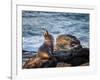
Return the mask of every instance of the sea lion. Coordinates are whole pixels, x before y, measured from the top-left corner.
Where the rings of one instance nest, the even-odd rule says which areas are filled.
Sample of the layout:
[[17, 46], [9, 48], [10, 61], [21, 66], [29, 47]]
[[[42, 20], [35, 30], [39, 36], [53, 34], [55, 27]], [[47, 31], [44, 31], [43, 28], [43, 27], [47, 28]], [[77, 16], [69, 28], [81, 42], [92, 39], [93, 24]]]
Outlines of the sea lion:
[[37, 54], [28, 60], [23, 67], [24, 68], [42, 68], [47, 67], [45, 68], [50, 67], [56, 67], [57, 61], [55, 57], [53, 55], [53, 40], [54, 42], [53, 36], [49, 34], [47, 30], [44, 32], [44, 42], [40, 47], [38, 50]]
[[38, 50], [38, 56], [42, 58], [46, 57], [47, 58], [51, 57], [52, 55], [53, 57], [53, 53], [54, 45], [53, 44], [54, 40], [52, 35], [48, 33], [47, 29], [44, 33], [44, 42], [40, 47]]
[[47, 30], [44, 32], [44, 42], [40, 47], [38, 50], [38, 52], [37, 56], [41, 58], [42, 60], [46, 59], [44, 60], [49, 60], [47, 62], [43, 63], [42, 67], [52, 67], [56, 66], [56, 62], [57, 62], [56, 58], [55, 58], [53, 53], [54, 49], [54, 43], [53, 45], [54, 40], [53, 36], [50, 34], [49, 34]]
[[82, 47], [79, 40], [74, 36], [67, 34], [62, 34], [64, 35], [59, 35], [56, 39], [56, 51], [54, 51], [55, 56], [58, 61], [61, 62], [68, 62], [72, 59], [74, 55], [78, 55], [77, 54], [82, 48]]
[[67, 34], [63, 34], [65, 35], [61, 35], [57, 37], [56, 42], [56, 49], [59, 50], [64, 50], [62, 51], [67, 50], [67, 51], [70, 50], [75, 49], [79, 48], [77, 49], [81, 48], [82, 48], [82, 47], [79, 40], [74, 36]]

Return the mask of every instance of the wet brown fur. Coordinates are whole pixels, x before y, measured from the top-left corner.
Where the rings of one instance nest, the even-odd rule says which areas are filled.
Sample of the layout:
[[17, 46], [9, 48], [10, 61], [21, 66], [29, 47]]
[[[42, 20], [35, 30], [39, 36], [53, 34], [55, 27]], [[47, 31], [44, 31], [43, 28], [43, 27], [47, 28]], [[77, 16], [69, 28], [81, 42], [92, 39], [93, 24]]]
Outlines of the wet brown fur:
[[52, 56], [53, 56], [53, 43], [54, 39], [53, 41], [53, 36], [48, 33], [48, 31], [45, 31], [44, 36], [44, 42], [40, 47], [38, 51], [38, 56], [42, 58], [44, 58], [44, 57], [48, 58]]
[[71, 35], [62, 35], [58, 36], [58, 38], [56, 40], [56, 49], [59, 50], [63, 50], [64, 49], [69, 50], [73, 49], [77, 47], [81, 47], [80, 42], [77, 38]]
[[45, 67], [49, 67], [56, 66], [56, 60], [53, 56], [53, 37], [47, 32], [49, 31], [45, 31], [44, 36], [44, 43], [42, 44], [38, 50], [38, 54], [37, 54], [28, 60], [23, 67], [24, 68], [36, 68]]

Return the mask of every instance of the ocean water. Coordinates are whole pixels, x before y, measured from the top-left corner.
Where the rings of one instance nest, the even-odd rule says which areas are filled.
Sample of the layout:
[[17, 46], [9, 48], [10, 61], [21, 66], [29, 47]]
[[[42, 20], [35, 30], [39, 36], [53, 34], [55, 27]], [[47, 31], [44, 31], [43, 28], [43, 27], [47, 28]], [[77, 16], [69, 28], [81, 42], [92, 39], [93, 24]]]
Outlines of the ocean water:
[[23, 43], [22, 47], [23, 45], [23, 50], [28, 51], [33, 51], [37, 52], [38, 48], [43, 44], [44, 37], [43, 39], [43, 33], [45, 30], [43, 29], [47, 29], [49, 32], [49, 33], [53, 35], [54, 39], [58, 38], [56, 37], [62, 34], [70, 34], [77, 37], [80, 41], [83, 47], [87, 47], [88, 49], [89, 45], [89, 14], [77, 13], [72, 13], [56, 12], [46, 12], [40, 11], [42, 12], [36, 11], [22, 11], [22, 33]]

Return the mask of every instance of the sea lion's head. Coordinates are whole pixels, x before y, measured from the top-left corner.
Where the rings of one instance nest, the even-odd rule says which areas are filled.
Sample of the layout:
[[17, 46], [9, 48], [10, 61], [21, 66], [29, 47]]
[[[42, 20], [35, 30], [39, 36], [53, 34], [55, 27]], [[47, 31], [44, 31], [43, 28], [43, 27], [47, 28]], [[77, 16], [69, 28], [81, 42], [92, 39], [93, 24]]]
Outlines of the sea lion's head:
[[49, 34], [47, 30], [44, 32], [44, 37], [47, 38], [48, 38]]
[[56, 42], [56, 46], [57, 50], [69, 50], [77, 48], [80, 48], [81, 46], [80, 42], [75, 36], [69, 35], [61, 35], [57, 37]]
[[53, 41], [53, 36], [49, 34], [50, 33], [46, 30], [44, 33], [44, 37], [45, 41]]

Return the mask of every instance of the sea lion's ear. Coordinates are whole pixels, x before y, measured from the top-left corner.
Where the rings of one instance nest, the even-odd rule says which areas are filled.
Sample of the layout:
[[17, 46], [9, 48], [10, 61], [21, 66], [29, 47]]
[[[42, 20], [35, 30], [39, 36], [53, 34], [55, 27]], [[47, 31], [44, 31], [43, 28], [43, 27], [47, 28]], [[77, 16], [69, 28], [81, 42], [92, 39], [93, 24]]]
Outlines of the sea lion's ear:
[[44, 36], [47, 36], [49, 34], [47, 30], [44, 32]]

